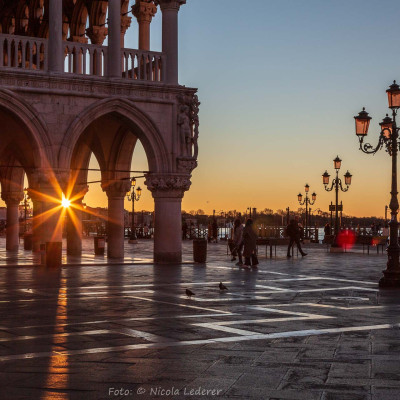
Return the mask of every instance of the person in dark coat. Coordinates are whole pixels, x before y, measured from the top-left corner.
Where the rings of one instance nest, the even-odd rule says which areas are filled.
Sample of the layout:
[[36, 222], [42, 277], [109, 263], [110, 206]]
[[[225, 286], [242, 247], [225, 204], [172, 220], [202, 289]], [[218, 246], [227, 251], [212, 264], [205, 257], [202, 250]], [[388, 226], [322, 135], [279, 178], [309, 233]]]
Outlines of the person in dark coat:
[[187, 238], [187, 234], [188, 226], [185, 220], [182, 225], [182, 240], [186, 240]]
[[212, 234], [214, 243], [217, 243], [218, 239], [218, 227], [216, 219], [214, 219], [212, 225]]
[[243, 255], [245, 258], [245, 266], [250, 267], [257, 268], [258, 263], [258, 259], [256, 253], [257, 235], [253, 227], [253, 221], [250, 219], [248, 219], [245, 226], [243, 230], [243, 240], [244, 246]]
[[286, 233], [288, 237], [289, 236], [290, 240], [287, 251], [287, 257], [291, 257], [290, 253], [290, 249], [291, 249], [295, 242], [302, 256], [306, 256], [308, 254], [303, 251], [301, 247], [300, 240], [301, 234], [299, 226], [296, 220], [292, 219], [286, 229]]
[[324, 232], [326, 236], [327, 235], [330, 236], [331, 234], [331, 227], [329, 223], [327, 223], [324, 228]]
[[233, 259], [232, 257], [232, 261], [236, 260], [236, 255], [238, 255], [239, 261], [235, 264], [238, 266], [242, 266], [243, 264], [242, 258], [243, 240], [243, 231], [244, 229], [242, 224], [241, 223], [240, 219], [236, 219], [234, 224], [233, 241], [234, 249], [232, 253]]

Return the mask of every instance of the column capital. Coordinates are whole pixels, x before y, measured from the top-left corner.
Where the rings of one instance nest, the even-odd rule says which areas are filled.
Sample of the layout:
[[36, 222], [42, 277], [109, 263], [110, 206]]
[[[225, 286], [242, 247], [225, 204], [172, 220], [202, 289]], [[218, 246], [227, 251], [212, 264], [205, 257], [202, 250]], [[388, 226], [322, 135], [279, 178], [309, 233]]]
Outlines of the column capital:
[[75, 203], [82, 202], [83, 199], [89, 190], [89, 186], [86, 184], [79, 184], [74, 186], [70, 193], [66, 193], [68, 194], [70, 199], [73, 199], [74, 204]]
[[157, 7], [154, 3], [153, 0], [136, 0], [136, 4], [132, 6], [132, 11], [133, 15], [137, 18], [138, 22], [146, 22], [150, 23], [152, 20], [157, 11]]
[[130, 188], [131, 184], [130, 179], [125, 179], [127, 180], [111, 180], [102, 182], [101, 186], [103, 191], [107, 194], [108, 198], [122, 198], [126, 195]]
[[9, 192], [2, 192], [1, 195], [2, 200], [6, 203], [7, 207], [9, 205], [19, 205], [20, 202], [24, 199], [24, 195], [23, 192], [19, 191], [11, 191]]
[[198, 165], [197, 161], [195, 158], [191, 157], [178, 157], [177, 160], [177, 171], [180, 173], [187, 174], [191, 174], [191, 173]]
[[179, 11], [181, 5], [186, 4], [186, 0], [155, 0], [155, 3], [156, 5], [160, 5], [161, 10], [170, 9], [174, 10]]
[[149, 191], [151, 191], [154, 198], [164, 197], [167, 198], [182, 198], [185, 191], [189, 190], [191, 183], [190, 178], [191, 176], [187, 174], [145, 174], [145, 183]]
[[104, 26], [91, 26], [86, 30], [86, 34], [90, 39], [92, 43], [98, 45], [102, 45], [104, 41], [108, 34], [108, 28]]
[[130, 27], [131, 23], [132, 17], [131, 17], [124, 15], [122, 16], [121, 17], [121, 34], [123, 34], [124, 35], [129, 27]]
[[35, 189], [33, 190], [39, 191], [42, 189], [48, 189], [52, 190], [56, 192], [58, 188], [65, 192], [68, 186], [70, 176], [70, 172], [69, 170], [49, 168], [45, 168], [41, 169], [34, 170], [31, 176], [30, 183], [30, 189]]

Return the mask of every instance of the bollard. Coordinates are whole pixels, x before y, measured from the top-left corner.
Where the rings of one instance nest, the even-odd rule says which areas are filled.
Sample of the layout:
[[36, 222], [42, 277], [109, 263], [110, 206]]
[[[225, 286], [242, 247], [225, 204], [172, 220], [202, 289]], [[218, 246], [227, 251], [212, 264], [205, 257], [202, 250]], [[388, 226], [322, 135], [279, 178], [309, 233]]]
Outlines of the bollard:
[[193, 252], [194, 262], [201, 263], [205, 263], [207, 259], [207, 240], [204, 238], [200, 238], [198, 239], [194, 239], [193, 242]]
[[104, 257], [105, 243], [105, 237], [101, 236], [95, 236], [94, 239], [94, 247], [95, 255], [103, 255]]
[[46, 266], [49, 267], [57, 267], [61, 266], [62, 262], [62, 242], [46, 242]]
[[46, 245], [44, 244], [40, 244], [40, 260], [41, 260], [40, 264], [44, 266], [45, 264], [46, 266]]
[[32, 250], [32, 242], [33, 235], [30, 233], [25, 233], [24, 236], [24, 250]]

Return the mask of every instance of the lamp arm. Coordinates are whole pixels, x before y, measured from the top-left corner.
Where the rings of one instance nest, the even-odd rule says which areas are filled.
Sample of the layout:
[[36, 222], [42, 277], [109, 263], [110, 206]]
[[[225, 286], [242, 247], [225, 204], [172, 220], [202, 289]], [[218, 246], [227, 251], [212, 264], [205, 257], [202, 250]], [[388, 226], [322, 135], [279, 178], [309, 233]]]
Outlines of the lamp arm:
[[332, 184], [330, 188], [326, 187], [328, 186], [326, 184], [325, 187], [324, 187], [327, 192], [328, 192], [332, 191], [335, 185], [336, 181], [337, 180], [333, 179]]
[[349, 186], [348, 185], [345, 189], [342, 185], [342, 182], [340, 178], [338, 181], [338, 185], [340, 188], [342, 192], [347, 192], [349, 190]]
[[300, 202], [299, 200], [299, 205], [301, 205], [301, 206], [306, 204], [306, 200], [305, 198], [303, 202]]
[[314, 205], [316, 200], [313, 201], [309, 200], [309, 204], [312, 205]]
[[363, 152], [367, 154], [374, 154], [378, 152], [382, 147], [384, 143], [384, 141], [383, 130], [380, 134], [377, 146], [374, 148], [371, 144], [367, 143], [364, 144], [363, 142], [364, 138], [363, 137], [359, 137], [360, 149]]

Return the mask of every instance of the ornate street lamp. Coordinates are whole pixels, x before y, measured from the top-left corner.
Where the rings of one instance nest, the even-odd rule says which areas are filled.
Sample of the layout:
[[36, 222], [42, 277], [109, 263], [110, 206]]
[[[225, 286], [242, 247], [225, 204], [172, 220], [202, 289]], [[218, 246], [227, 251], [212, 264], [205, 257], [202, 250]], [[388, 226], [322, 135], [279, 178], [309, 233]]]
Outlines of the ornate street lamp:
[[389, 244], [387, 249], [388, 259], [386, 270], [382, 271], [384, 276], [379, 281], [379, 287], [396, 287], [400, 288], [400, 265], [399, 261], [400, 247], [398, 241], [398, 225], [397, 217], [399, 206], [397, 194], [397, 154], [399, 146], [399, 129], [396, 124], [396, 119], [397, 111], [400, 107], [400, 87], [394, 81], [387, 91], [389, 107], [392, 111], [392, 119], [387, 115], [380, 124], [381, 130], [379, 134], [378, 143], [375, 149], [370, 143], [364, 143], [364, 138], [368, 133], [369, 124], [371, 119], [365, 111], [365, 107], [355, 118], [356, 134], [359, 138], [360, 150], [367, 154], [375, 154], [385, 146], [386, 150], [392, 159], [391, 182], [391, 198], [389, 206], [391, 213]]
[[[351, 183], [352, 176], [348, 170], [344, 176], [346, 188], [342, 187], [342, 182], [338, 175], [341, 165], [342, 160], [338, 156], [333, 160], [334, 164], [334, 167], [336, 171], [336, 178], [333, 179], [332, 184], [330, 188], [328, 188], [330, 175], [326, 170], [323, 175], [322, 173], [323, 182], [325, 190], [329, 192], [335, 189], [335, 223], [334, 234], [337, 236], [339, 233], [339, 219], [338, 215], [339, 207], [338, 197], [339, 189], [344, 192], [347, 192]], [[337, 247], [336, 237], [332, 246]]]
[[300, 192], [297, 197], [300, 205], [305, 205], [306, 207], [305, 226], [305, 239], [308, 239], [308, 205], [312, 205], [315, 203], [316, 199], [316, 192], [312, 193], [311, 198], [311, 200], [308, 196], [309, 188], [310, 188], [308, 184], [306, 184], [305, 187], [305, 191], [306, 195], [303, 202], [302, 203], [302, 198], [303, 196]]
[[142, 189], [139, 186], [136, 190], [136, 194], [135, 192], [136, 180], [134, 177], [131, 180], [131, 186], [130, 190], [127, 194], [127, 197], [128, 201], [132, 201], [132, 213], [131, 228], [131, 232], [130, 236], [129, 243], [136, 243], [137, 240], [135, 231], [134, 216], [134, 207], [135, 201], [139, 201], [141, 194]]

